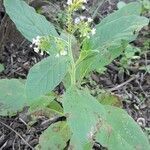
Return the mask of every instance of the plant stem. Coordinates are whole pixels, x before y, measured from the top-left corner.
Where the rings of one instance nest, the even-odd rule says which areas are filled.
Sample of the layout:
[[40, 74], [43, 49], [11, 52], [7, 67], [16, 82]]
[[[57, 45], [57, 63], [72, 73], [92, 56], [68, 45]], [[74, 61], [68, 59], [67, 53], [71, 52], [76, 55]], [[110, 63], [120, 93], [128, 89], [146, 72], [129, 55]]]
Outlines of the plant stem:
[[71, 69], [70, 73], [71, 81], [71, 85], [75, 85], [76, 81], [76, 67], [73, 54], [72, 49], [72, 37], [71, 39], [72, 31], [72, 15], [71, 17], [72, 12], [70, 11], [68, 11], [68, 33], [69, 31], [68, 38], [68, 50], [69, 56], [71, 60]]
[[75, 85], [76, 81], [75, 75], [76, 73], [76, 71], [74, 59], [72, 50], [72, 46], [71, 42], [72, 44], [71, 36], [69, 33], [68, 37], [69, 49], [68, 47], [69, 54], [71, 61], [71, 70], [70, 74], [71, 78], [71, 85]]

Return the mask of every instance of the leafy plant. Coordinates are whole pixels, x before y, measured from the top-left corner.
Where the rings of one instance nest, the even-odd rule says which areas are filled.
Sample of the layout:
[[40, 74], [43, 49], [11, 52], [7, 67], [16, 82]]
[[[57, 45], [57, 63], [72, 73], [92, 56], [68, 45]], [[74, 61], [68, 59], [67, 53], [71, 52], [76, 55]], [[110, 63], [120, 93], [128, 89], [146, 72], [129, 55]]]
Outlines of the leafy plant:
[[[130, 3], [121, 8], [102, 20], [100, 24], [96, 25], [92, 30], [91, 25], [92, 18], [86, 18], [82, 16], [74, 20], [72, 16], [76, 10], [84, 7], [83, 3], [88, 1], [82, 0], [67, 1], [68, 6], [66, 9], [67, 16], [66, 31], [59, 31], [60, 34], [56, 31], [54, 25], [47, 21], [44, 16], [37, 14], [35, 10], [29, 6], [22, 0], [4, 0], [4, 5], [7, 13], [15, 24], [17, 28], [32, 44], [36, 52], [41, 52], [45, 51], [51, 55], [33, 66], [30, 70], [24, 85], [18, 79], [6, 80], [0, 80], [0, 90], [1, 102], [0, 115], [14, 115], [15, 111], [19, 111], [25, 106], [30, 106], [30, 113], [34, 114], [38, 114], [38, 111], [45, 110], [52, 114], [55, 113], [66, 116], [67, 121], [55, 123], [51, 126], [41, 135], [39, 145], [35, 148], [44, 150], [55, 149], [64, 149], [66, 146], [66, 142], [70, 139], [69, 149], [88, 150], [92, 149], [94, 142], [97, 141], [103, 146], [111, 150], [119, 150], [123, 149], [136, 150], [134, 149], [146, 150], [150, 149], [148, 141], [141, 129], [125, 111], [111, 105], [104, 105], [97, 100], [85, 89], [81, 88], [81, 80], [95, 69], [101, 73], [108, 64], [122, 53], [125, 46], [136, 38], [140, 29], [148, 24], [149, 20], [147, 18], [140, 16], [141, 6], [138, 2]], [[66, 88], [66, 92], [60, 97], [64, 109], [62, 109], [50, 94], [60, 82], [63, 82]], [[76, 31], [80, 34], [80, 40], [76, 39], [74, 35]], [[79, 46], [74, 46], [75, 41], [80, 42]], [[81, 47], [80, 51], [76, 50]], [[4, 83], [6, 87], [3, 89]]]
[[123, 55], [122, 53], [122, 58], [120, 60], [120, 64], [121, 68], [120, 66], [121, 70], [127, 69], [132, 63], [132, 60], [135, 60], [140, 58], [141, 57], [136, 55], [137, 51], [139, 53], [141, 53], [141, 50], [138, 48], [131, 45], [128, 45], [125, 49]]

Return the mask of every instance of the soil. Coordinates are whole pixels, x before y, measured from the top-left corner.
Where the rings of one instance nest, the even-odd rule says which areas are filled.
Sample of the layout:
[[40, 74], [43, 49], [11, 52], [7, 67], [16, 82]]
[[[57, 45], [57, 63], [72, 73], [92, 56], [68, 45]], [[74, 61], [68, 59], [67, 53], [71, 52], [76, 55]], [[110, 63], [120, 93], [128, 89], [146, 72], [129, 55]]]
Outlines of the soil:
[[[150, 136], [150, 74], [144, 70], [140, 70], [139, 67], [145, 65], [150, 65], [150, 46], [145, 47], [144, 44], [145, 41], [150, 38], [150, 27], [145, 27], [140, 33], [136, 41], [133, 42], [134, 45], [142, 49], [145, 53], [141, 55], [139, 60], [134, 61], [126, 70], [121, 72], [120, 67], [119, 58], [115, 60], [109, 65], [108, 64], [107, 69], [104, 74], [100, 74], [96, 72], [91, 73], [91, 78], [87, 79], [86, 86], [90, 88], [94, 93], [98, 94], [99, 91], [97, 89], [103, 88], [112, 92], [118, 96], [122, 101], [124, 108], [139, 124], [146, 134]], [[4, 66], [4, 70], [0, 74], [0, 78], [21, 78], [25, 79], [29, 70], [33, 65], [47, 56], [47, 54], [41, 55], [33, 51], [33, 49], [29, 47], [31, 43], [25, 39], [18, 33], [13, 24], [6, 15], [4, 10], [1, 4], [2, 1], [0, 0], [0, 45], [0, 53], [1, 51], [0, 60]], [[18, 113], [15, 117], [0, 117], [0, 150], [19, 150], [17, 149], [26, 150], [33, 149], [38, 143], [39, 137], [44, 130], [50, 125], [55, 122], [63, 118], [57, 118], [50, 119], [45, 116], [40, 116], [38, 120], [30, 127], [26, 124], [30, 121], [30, 117], [26, 114], [27, 110], [26, 107], [23, 112]], [[117, 0], [107, 0], [102, 3], [94, 17], [95, 23], [100, 22], [101, 19], [116, 9]], [[98, 0], [91, 0], [87, 5], [88, 11], [82, 12], [86, 15], [90, 15], [98, 4]], [[46, 12], [46, 7], [43, 7], [43, 14], [45, 14], [48, 20], [50, 20], [55, 23], [57, 23], [55, 14], [57, 16], [56, 10], [53, 9], [53, 16], [48, 16]], [[62, 8], [59, 10], [63, 10], [65, 1], [50, 1], [57, 7]], [[4, 17], [7, 17], [7, 22], [11, 22], [11, 25], [5, 27]], [[56, 89], [60, 94], [62, 91], [62, 85]], [[95, 144], [95, 149], [102, 149], [99, 144]], [[20, 40], [14, 40], [14, 35], [18, 37]], [[149, 18], [150, 14], [144, 14]], [[9, 33], [13, 32], [12, 37]], [[47, 6], [43, 2], [42, 5]], [[32, 2], [32, 6], [37, 7], [33, 4]], [[129, 3], [129, 0], [125, 1]]]

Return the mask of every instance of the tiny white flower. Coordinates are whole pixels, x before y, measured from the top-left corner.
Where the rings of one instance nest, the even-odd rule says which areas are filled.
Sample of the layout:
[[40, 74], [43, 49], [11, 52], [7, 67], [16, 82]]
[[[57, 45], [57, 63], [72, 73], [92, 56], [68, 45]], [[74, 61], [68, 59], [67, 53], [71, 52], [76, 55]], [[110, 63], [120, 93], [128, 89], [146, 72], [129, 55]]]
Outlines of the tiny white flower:
[[42, 37], [38, 36], [37, 37], [32, 39], [32, 44], [34, 44], [38, 46], [40, 44], [40, 40], [41, 38]]
[[40, 54], [43, 55], [44, 53], [42, 50]]
[[34, 47], [34, 50], [37, 54], [39, 52], [39, 48], [38, 47]]
[[88, 20], [89, 23], [93, 21], [93, 19], [89, 17]]
[[64, 51], [60, 51], [60, 55], [64, 56], [67, 55], [67, 51], [63, 50]]
[[81, 21], [79, 17], [77, 17], [78, 18], [75, 18], [74, 22], [76, 23], [74, 24], [79, 24], [80, 22]]
[[72, 0], [68, 0], [67, 3], [67, 5], [72, 5]]
[[96, 32], [96, 29], [94, 27], [91, 31], [91, 33], [93, 36]]
[[58, 57], [60, 56], [58, 52], [58, 55], [57, 53], [55, 57], [59, 58]]
[[87, 17], [84, 16], [80, 16], [80, 19], [83, 20]]
[[81, 8], [84, 10], [87, 8], [83, 5]]
[[84, 3], [87, 3], [87, 0], [83, 0]]

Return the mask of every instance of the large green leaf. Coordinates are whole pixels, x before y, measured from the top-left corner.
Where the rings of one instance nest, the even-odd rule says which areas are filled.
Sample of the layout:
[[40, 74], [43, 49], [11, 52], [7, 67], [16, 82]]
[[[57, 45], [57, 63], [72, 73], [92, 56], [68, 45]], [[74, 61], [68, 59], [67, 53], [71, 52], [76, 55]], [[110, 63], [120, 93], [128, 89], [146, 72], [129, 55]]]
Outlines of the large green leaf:
[[137, 31], [138, 31], [144, 26], [148, 25], [149, 21], [147, 18], [135, 15], [132, 15], [128, 16], [123, 16], [118, 19], [112, 21], [101, 25], [101, 22], [100, 24], [96, 26], [96, 34], [92, 37], [90, 41], [91, 43], [91, 49], [102, 50], [103, 50], [112, 46], [116, 46], [121, 45], [121, 41], [125, 40], [126, 41], [130, 42], [134, 40], [135, 39], [137, 35]]
[[106, 147], [111, 150], [134, 150], [138, 149], [143, 150], [148, 150], [149, 148], [148, 140], [144, 134], [141, 129], [128, 114], [124, 111], [118, 108], [116, 108], [112, 106], [106, 106], [101, 104], [93, 97], [86, 91], [82, 91], [75, 88], [70, 88], [64, 96], [63, 104], [64, 110], [64, 111], [67, 115], [67, 121], [70, 128], [73, 134], [72, 138], [71, 139], [71, 147], [78, 150], [91, 150], [92, 145], [95, 138], [100, 143], [105, 147]]
[[64, 96], [63, 102], [64, 112], [67, 113], [67, 121], [70, 128], [73, 134], [71, 141], [71, 146], [75, 148], [74, 149], [80, 150], [84, 149], [87, 150], [91, 150], [93, 143], [93, 138], [98, 129], [101, 125], [102, 119], [101, 121], [102, 116], [105, 116], [105, 111], [102, 105], [100, 105], [98, 101], [96, 101], [94, 97], [93, 97], [89, 94], [87, 92], [78, 90], [75, 88], [70, 88], [66, 93]]
[[54, 124], [49, 127], [44, 132], [40, 137], [39, 141], [39, 145], [35, 148], [38, 150], [62, 150], [66, 147], [67, 143], [67, 142], [70, 138], [71, 134], [70, 130], [67, 124], [65, 123], [67, 122], [58, 122]]
[[96, 137], [96, 140], [104, 146], [108, 148], [110, 150], [150, 150], [150, 146], [148, 140], [144, 134], [141, 129], [127, 113], [123, 110], [115, 107], [109, 106], [105, 106], [105, 109], [107, 113], [106, 122], [100, 130]]
[[134, 2], [130, 3], [121, 8], [119, 11], [116, 11], [108, 16], [102, 20], [100, 24], [103, 25], [107, 23], [111, 23], [110, 22], [118, 19], [124, 16], [137, 15], [139, 16], [141, 12], [142, 8], [140, 3], [138, 2]]
[[58, 35], [53, 25], [47, 21], [45, 17], [37, 13], [36, 12], [36, 11], [22, 0], [4, 0], [4, 5], [7, 13], [15, 24], [16, 24], [17, 29], [30, 41], [37, 36], [44, 36], [49, 35], [54, 36], [58, 36]]
[[10, 79], [12, 80], [7, 79], [3, 79], [1, 80], [0, 81], [0, 115], [5, 116], [10, 115], [14, 115], [17, 111], [21, 111], [23, 107], [28, 105], [28, 101], [26, 100], [25, 93], [25, 88], [24, 84], [19, 81], [20, 80], [14, 79]]
[[44, 59], [40, 62], [35, 65], [31, 68], [27, 77], [26, 90], [28, 100], [29, 99], [35, 99], [48, 93], [49, 92], [51, 92], [62, 80], [67, 72], [68, 66], [68, 61], [67, 57], [62, 56], [60, 57], [56, 57], [53, 55]]

